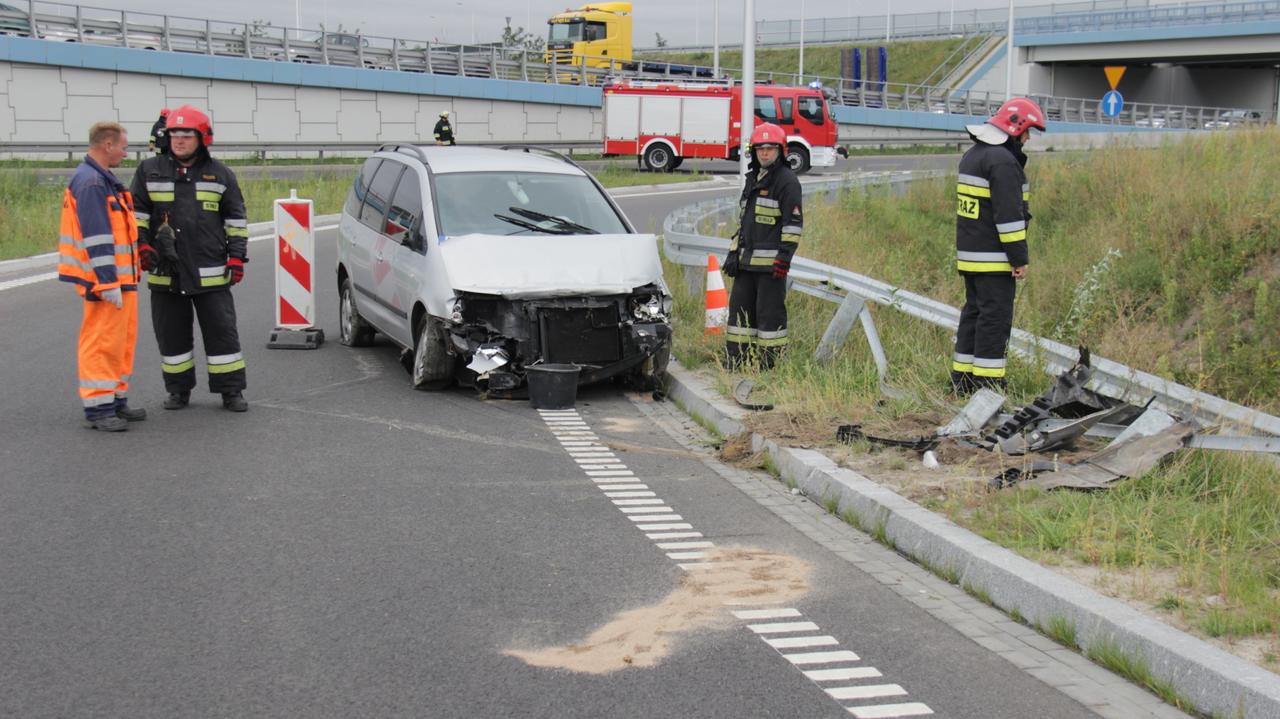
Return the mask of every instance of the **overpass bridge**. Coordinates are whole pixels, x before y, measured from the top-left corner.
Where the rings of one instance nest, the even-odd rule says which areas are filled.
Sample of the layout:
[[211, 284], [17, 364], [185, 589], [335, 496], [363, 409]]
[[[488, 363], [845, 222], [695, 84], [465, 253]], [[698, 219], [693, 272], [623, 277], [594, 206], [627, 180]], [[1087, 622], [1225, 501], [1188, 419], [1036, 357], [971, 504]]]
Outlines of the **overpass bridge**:
[[[539, 55], [519, 49], [444, 44], [304, 31], [26, 0], [25, 9], [0, 8], [0, 152], [15, 153], [31, 146], [78, 142], [88, 121], [114, 117], [125, 123], [136, 136], [144, 136], [160, 107], [189, 102], [210, 107], [222, 139], [243, 143], [369, 142], [427, 137], [439, 109], [452, 109], [461, 137], [491, 141], [579, 142], [601, 137], [600, 84], [625, 72], [619, 66], [604, 69], [547, 65]], [[1004, 100], [1002, 90], [863, 83], [857, 86], [827, 77], [843, 141], [963, 138], [962, 125], [985, 118]], [[1165, 107], [1137, 102], [1120, 118], [1105, 118], [1095, 98], [1038, 96], [1050, 115], [1053, 137], [1094, 136], [1167, 128], [1196, 129], [1231, 110], [1228, 106]]]

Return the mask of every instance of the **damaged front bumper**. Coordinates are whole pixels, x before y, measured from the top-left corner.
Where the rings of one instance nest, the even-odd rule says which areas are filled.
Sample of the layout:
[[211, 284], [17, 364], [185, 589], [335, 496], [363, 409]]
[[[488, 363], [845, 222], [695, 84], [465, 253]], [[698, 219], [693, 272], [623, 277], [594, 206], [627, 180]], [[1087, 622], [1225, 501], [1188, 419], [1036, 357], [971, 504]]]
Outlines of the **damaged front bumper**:
[[525, 367], [537, 363], [580, 365], [579, 384], [587, 384], [626, 374], [647, 382], [664, 373], [669, 359], [672, 333], [668, 318], [670, 299], [655, 287], [644, 287], [625, 295], [515, 299], [459, 292], [450, 309], [448, 329], [450, 349], [462, 365], [458, 374], [460, 383], [500, 392], [517, 390], [525, 385]]

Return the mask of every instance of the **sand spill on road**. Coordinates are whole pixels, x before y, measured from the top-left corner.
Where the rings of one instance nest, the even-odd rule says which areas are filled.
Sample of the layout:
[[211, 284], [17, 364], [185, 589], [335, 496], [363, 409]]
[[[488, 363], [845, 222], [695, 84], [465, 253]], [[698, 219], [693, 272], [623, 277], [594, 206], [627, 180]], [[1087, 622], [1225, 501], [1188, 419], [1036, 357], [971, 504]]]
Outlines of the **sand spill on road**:
[[533, 650], [510, 649], [503, 653], [523, 660], [531, 666], [563, 669], [580, 673], [604, 674], [631, 667], [652, 667], [671, 653], [673, 645], [681, 635], [696, 630], [732, 626], [733, 620], [725, 605], [746, 607], [765, 606], [794, 601], [808, 592], [810, 567], [806, 562], [789, 556], [746, 547], [725, 547], [707, 551], [706, 561], [715, 563], [716, 567], [687, 572], [676, 589], [656, 605], [623, 612], [579, 643]]

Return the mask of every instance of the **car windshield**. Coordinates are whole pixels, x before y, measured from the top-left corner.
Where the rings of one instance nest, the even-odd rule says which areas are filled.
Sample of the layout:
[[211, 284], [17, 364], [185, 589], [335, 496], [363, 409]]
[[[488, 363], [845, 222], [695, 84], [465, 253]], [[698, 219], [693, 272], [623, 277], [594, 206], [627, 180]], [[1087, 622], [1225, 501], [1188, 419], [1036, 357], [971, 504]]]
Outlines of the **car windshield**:
[[[600, 233], [615, 234], [628, 232], [621, 219], [593, 182], [587, 176], [520, 172], [438, 173], [435, 183], [442, 235], [455, 236], [475, 233], [503, 235], [529, 235], [562, 234], [574, 225]], [[501, 219], [497, 215], [519, 218], [530, 227]], [[581, 229], [574, 233], [589, 234]]]

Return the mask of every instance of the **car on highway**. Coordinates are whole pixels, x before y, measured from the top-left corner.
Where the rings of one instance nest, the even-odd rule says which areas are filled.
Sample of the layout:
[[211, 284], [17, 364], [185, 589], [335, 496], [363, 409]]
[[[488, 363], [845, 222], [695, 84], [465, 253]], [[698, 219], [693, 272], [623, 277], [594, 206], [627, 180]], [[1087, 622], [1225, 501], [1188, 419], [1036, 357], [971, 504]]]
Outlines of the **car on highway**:
[[614, 378], [639, 389], [655, 389], [664, 377], [670, 353], [672, 297], [664, 280], [655, 237], [637, 231], [596, 179], [572, 161], [550, 151], [527, 147], [494, 148], [384, 145], [365, 161], [348, 194], [339, 220], [337, 273], [341, 344], [355, 347], [370, 345], [378, 332], [403, 348], [402, 359], [417, 389], [442, 389], [458, 383], [498, 396], [517, 397], [527, 389], [526, 368], [539, 363], [579, 365], [579, 385]]
[[1223, 129], [1261, 124], [1264, 116], [1260, 111], [1237, 109], [1220, 112], [1214, 119], [1207, 121], [1203, 124], [1203, 129]]

